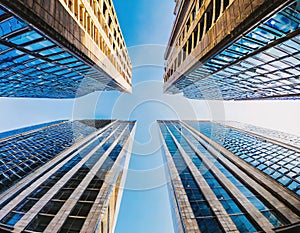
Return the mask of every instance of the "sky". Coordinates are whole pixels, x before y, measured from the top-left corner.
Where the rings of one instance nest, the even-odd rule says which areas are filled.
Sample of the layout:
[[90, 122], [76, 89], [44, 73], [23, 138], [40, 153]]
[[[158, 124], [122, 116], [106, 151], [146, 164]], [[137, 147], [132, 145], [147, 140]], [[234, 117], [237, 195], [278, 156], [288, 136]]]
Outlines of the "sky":
[[[174, 109], [172, 99], [166, 99], [162, 93], [163, 59], [163, 55], [173, 21], [173, 17], [171, 9], [174, 7], [172, 1], [149, 1], [145, 0], [133, 1], [121, 1], [119, 0], [114, 2], [117, 13], [129, 52], [131, 58], [133, 69], [133, 91], [132, 95], [125, 94], [117, 96], [113, 104], [104, 109], [107, 111], [96, 111], [98, 114], [107, 115], [111, 114], [112, 118], [123, 119], [137, 119], [137, 126], [134, 145], [125, 186], [117, 223], [115, 230], [116, 233], [136, 233], [140, 232], [149, 233], [157, 232], [166, 233], [174, 232], [171, 214], [171, 209], [166, 182], [164, 166], [162, 158], [162, 149], [160, 145], [157, 125], [155, 123], [157, 119], [162, 119], [168, 117], [176, 118], [178, 112]], [[98, 109], [102, 108], [107, 99], [111, 99], [111, 96], [100, 96], [97, 106]], [[160, 20], [160, 27], [156, 26]]]
[[180, 95], [165, 95], [162, 91], [162, 82], [164, 61], [163, 56], [171, 31], [174, 20], [173, 12], [175, 4], [173, 0], [113, 0], [115, 7], [133, 66], [133, 91], [131, 95], [117, 92], [98, 92], [72, 100], [33, 99], [27, 98], [0, 98], [0, 132], [31, 125], [61, 119], [100, 118], [110, 118], [124, 120], [137, 120], [136, 136], [128, 172], [128, 178], [124, 188], [124, 192], [116, 228], [116, 233], [169, 233], [173, 232], [170, 201], [167, 191], [167, 180], [165, 176], [165, 168], [162, 158], [162, 149], [160, 145], [157, 125], [154, 123], [159, 119], [183, 119], [220, 120], [231, 120], [254, 124], [258, 126], [279, 130], [293, 134], [300, 135], [299, 121], [300, 117], [300, 101], [209, 101], [189, 100]]

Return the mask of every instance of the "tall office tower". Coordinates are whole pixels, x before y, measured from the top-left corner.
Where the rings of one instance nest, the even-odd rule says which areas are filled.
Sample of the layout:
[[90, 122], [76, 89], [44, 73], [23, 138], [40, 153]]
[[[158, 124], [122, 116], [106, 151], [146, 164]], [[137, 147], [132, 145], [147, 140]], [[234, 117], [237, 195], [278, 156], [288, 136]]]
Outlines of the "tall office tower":
[[295, 135], [275, 130], [260, 127], [249, 124], [233, 121], [228, 121], [224, 122], [220, 121], [217, 123], [227, 126], [231, 127], [236, 128], [243, 131], [267, 138], [272, 139], [279, 142], [284, 143], [297, 148], [300, 148], [300, 136]]
[[59, 121], [42, 124], [11, 131], [0, 134], [0, 156], [1, 154], [0, 163], [1, 164], [0, 171], [1, 171], [0, 178], [0, 193], [2, 193], [14, 184], [46, 163], [60, 154], [60, 153], [69, 148], [80, 140], [88, 136], [94, 132], [110, 123], [112, 121], [106, 120], [97, 120], [94, 125], [88, 123], [90, 121]]
[[273, 140], [230, 128], [223, 129], [221, 125], [209, 122], [159, 121], [163, 145], [165, 152], [165, 159], [171, 179], [169, 186], [172, 194], [178, 232], [276, 232], [295, 233], [300, 231], [300, 222], [299, 163], [297, 159], [299, 155], [299, 149]]
[[115, 11], [111, 0], [51, 0], [47, 1], [37, 0], [0, 0], [0, 96], [11, 97], [63, 98], [70, 98], [79, 97], [95, 91], [116, 90], [131, 92], [131, 64]]
[[176, 0], [175, 14], [177, 15], [165, 55], [166, 62], [164, 80], [164, 91], [168, 93], [183, 93], [186, 97], [194, 99], [216, 99], [233, 100], [274, 98], [300, 98], [300, 82], [299, 78], [300, 70], [300, 39], [299, 34], [300, 12], [300, 4], [298, 0], [197, 0], [193, 1], [181, 0]]
[[[122, 194], [122, 190], [125, 180], [129, 163], [135, 122], [107, 121], [86, 121], [60, 122], [36, 129], [32, 132], [25, 132], [7, 139], [1, 142], [9, 144], [3, 154], [10, 150], [11, 154], [2, 160], [9, 172], [2, 172], [14, 183], [9, 189], [5, 188], [0, 195], [0, 232], [7, 232], [91, 232], [113, 232]], [[13, 176], [17, 176], [16, 181]]]
[[273, 139], [257, 134], [249, 132], [236, 128], [210, 122], [188, 122], [192, 130], [198, 133], [210, 143], [223, 150], [225, 150], [239, 157], [240, 159], [258, 169], [264, 173], [270, 178], [274, 179], [279, 183], [300, 196], [300, 147], [280, 141], [279, 136], [277, 139]]

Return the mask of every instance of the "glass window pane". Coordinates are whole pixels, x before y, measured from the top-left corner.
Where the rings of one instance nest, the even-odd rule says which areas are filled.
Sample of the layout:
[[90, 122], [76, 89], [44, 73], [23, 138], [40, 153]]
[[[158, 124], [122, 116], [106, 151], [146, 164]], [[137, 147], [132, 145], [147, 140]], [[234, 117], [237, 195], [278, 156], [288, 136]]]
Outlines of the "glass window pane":
[[240, 232], [243, 233], [254, 232], [258, 231], [257, 230], [251, 222], [247, 219], [245, 215], [234, 215], [236, 216], [231, 216], [232, 219], [235, 224]]
[[11, 42], [15, 44], [20, 45], [28, 42], [34, 40], [41, 38], [43, 37], [38, 33], [35, 31], [30, 31], [21, 35], [19, 35], [8, 40]]

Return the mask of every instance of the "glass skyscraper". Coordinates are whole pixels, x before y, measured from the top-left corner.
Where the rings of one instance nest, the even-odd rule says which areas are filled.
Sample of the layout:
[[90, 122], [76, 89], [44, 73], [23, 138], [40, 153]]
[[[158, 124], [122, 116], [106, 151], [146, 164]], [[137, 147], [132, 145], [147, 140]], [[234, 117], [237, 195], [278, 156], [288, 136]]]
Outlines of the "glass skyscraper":
[[135, 122], [88, 120], [82, 121], [61, 121], [46, 125], [27, 131], [22, 130], [16, 135], [11, 135], [6, 138], [1, 139], [2, 153], [7, 153], [6, 157], [1, 158], [1, 169], [0, 218], [0, 232], [113, 232], [123, 190], [119, 187], [124, 185], [127, 170], [129, 162]]
[[37, 0], [21, 1], [0, 0], [0, 6], [0, 96], [9, 97], [61, 98], [70, 98], [79, 97], [95, 91], [116, 90], [131, 92], [131, 64], [126, 47], [112, 2], [107, 0], [99, 1], [65, 0], [51, 0], [42, 2]]
[[[2, 138], [0, 141], [1, 167], [0, 194], [18, 181], [42, 166], [65, 150], [69, 148], [78, 141], [88, 136], [96, 130], [92, 125], [81, 123], [84, 121], [59, 121], [30, 127], [0, 134]], [[103, 127], [111, 121], [95, 121], [98, 122], [98, 127]]]
[[[300, 137], [236, 122], [184, 121], [166, 120], [158, 121], [158, 132], [162, 143], [150, 134], [151, 140], [134, 144], [136, 121], [104, 120], [58, 120], [0, 133], [0, 233], [114, 233], [118, 216], [131, 157], [134, 166], [132, 183], [142, 182], [142, 192], [152, 188], [159, 193], [144, 196], [128, 194], [129, 205], [119, 231], [129, 233], [126, 215], [128, 210], [135, 223], [141, 220], [149, 221], [148, 216], [161, 221], [164, 210], [170, 215], [163, 216], [167, 224], [159, 229], [162, 233], [173, 226], [175, 233], [300, 233]], [[225, 100], [300, 99], [300, 0], [174, 0], [176, 17], [165, 54], [164, 92], [171, 94], [183, 93], [184, 97], [192, 99]], [[132, 82], [132, 66], [112, 0], [0, 0], [0, 107], [5, 97], [43, 98], [64, 99], [80, 97], [96, 91], [108, 91], [115, 90], [131, 94]], [[141, 129], [138, 139], [148, 139], [144, 133], [152, 132], [151, 117], [144, 112], [139, 117]], [[117, 107], [119, 99], [114, 93], [109, 101], [104, 100], [104, 113], [112, 102]], [[159, 206], [143, 206], [153, 195]], [[124, 98], [128, 101], [123, 108], [138, 107], [130, 103], [130, 98]], [[145, 173], [139, 168], [150, 168], [153, 174]], [[142, 209], [135, 208], [138, 199], [142, 201]], [[152, 183], [152, 178], [161, 179], [159, 185]], [[151, 155], [151, 159], [137, 158], [147, 154]], [[129, 34], [139, 27], [129, 26]], [[103, 114], [99, 109], [95, 109], [95, 115]], [[159, 95], [156, 100], [169, 100]], [[145, 228], [142, 222], [136, 229]], [[161, 163], [167, 166], [152, 167]], [[135, 3], [131, 6], [147, 6]], [[136, 114], [129, 114], [130, 120]], [[17, 100], [12, 100], [13, 108]], [[141, 209], [148, 214], [140, 214]]]
[[230, 121], [222, 122], [220, 120], [219, 124], [225, 124], [225, 126], [239, 129], [240, 131], [244, 131], [248, 133], [253, 134], [257, 136], [260, 136], [271, 139], [275, 141], [283, 143], [286, 145], [292, 146], [298, 148], [300, 148], [300, 138], [299, 136], [275, 130], [255, 126], [250, 124], [242, 123], [234, 121]]
[[300, 148], [284, 143], [277, 142], [271, 139], [261, 136], [256, 136], [228, 126], [209, 122], [188, 122], [189, 125], [199, 132], [200, 132], [203, 137], [206, 137], [223, 147], [223, 148], [236, 155], [244, 161], [260, 170], [267, 175], [274, 179], [279, 183], [299, 195], [300, 195]]
[[165, 151], [165, 159], [171, 180], [169, 186], [173, 193], [174, 206], [177, 211], [178, 226], [179, 232], [299, 232], [300, 227], [299, 168], [299, 149], [289, 145], [284, 145], [267, 138], [263, 139], [259, 136], [211, 122], [203, 122], [159, 121], [161, 131], [162, 141]]
[[175, 11], [177, 15], [165, 55], [166, 63], [164, 81], [165, 79], [165, 92], [170, 93], [178, 93], [183, 92], [184, 96], [194, 99], [215, 99], [234, 100], [275, 98], [299, 98], [300, 94], [299, 66], [300, 62], [299, 50], [300, 46], [299, 36], [300, 14], [300, 6], [298, 0], [276, 0], [271, 2], [266, 0], [248, 0], [244, 1], [234, 0], [202, 0], [192, 1], [178, 0]]

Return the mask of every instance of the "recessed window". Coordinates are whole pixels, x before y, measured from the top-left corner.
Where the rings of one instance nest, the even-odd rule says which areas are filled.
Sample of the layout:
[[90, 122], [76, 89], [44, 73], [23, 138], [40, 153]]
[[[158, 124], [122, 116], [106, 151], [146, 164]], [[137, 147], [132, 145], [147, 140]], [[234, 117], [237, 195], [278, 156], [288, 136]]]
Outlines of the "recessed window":
[[206, 14], [206, 32], [208, 32], [208, 31], [212, 25], [212, 9], [211, 9], [207, 11]]
[[43, 232], [49, 224], [53, 218], [53, 216], [47, 216], [39, 214], [30, 222], [30, 223], [26, 228], [26, 230], [31, 230], [37, 232]]
[[223, 0], [224, 4], [223, 8], [225, 11], [226, 8], [229, 4], [230, 0]]
[[81, 229], [84, 223], [85, 219], [77, 218], [68, 217], [67, 219], [59, 231], [59, 233], [70, 232], [80, 232]]
[[221, 0], [215, 0], [215, 5], [216, 3], [215, 8], [215, 19], [214, 19], [216, 22], [219, 17], [221, 13]]

